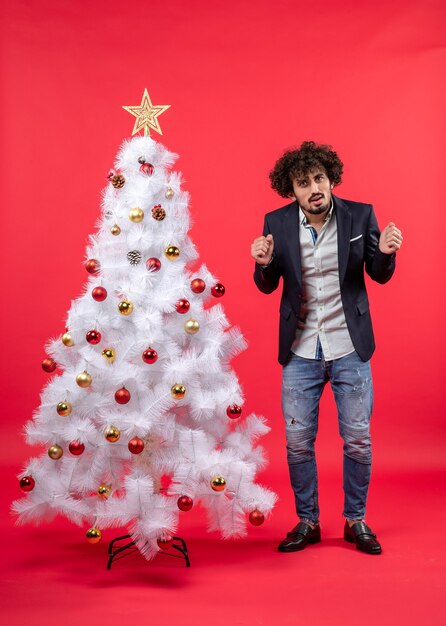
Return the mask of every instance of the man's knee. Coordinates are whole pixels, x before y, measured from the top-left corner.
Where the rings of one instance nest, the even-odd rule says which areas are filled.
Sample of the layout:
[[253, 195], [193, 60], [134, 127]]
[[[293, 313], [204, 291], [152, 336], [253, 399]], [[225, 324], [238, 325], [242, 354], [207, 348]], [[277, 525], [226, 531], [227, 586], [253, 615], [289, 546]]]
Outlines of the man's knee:
[[371, 442], [369, 428], [356, 429], [343, 426], [345, 427], [341, 428], [341, 435], [344, 441], [344, 454], [353, 460], [363, 464], [371, 464]]
[[316, 430], [313, 428], [301, 428], [291, 420], [286, 426], [287, 454], [288, 462], [292, 464], [305, 462], [314, 458], [314, 446], [316, 435]]

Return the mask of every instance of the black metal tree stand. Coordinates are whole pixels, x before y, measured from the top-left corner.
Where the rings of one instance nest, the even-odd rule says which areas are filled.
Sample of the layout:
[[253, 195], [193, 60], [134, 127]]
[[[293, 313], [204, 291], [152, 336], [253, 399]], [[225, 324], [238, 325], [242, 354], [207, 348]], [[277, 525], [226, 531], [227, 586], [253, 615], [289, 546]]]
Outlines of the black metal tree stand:
[[[133, 540], [123, 545], [114, 545], [120, 542], [132, 538], [129, 534], [121, 536], [112, 539], [109, 545], [108, 550], [109, 557], [107, 565], [107, 569], [110, 570], [113, 562], [131, 554], [139, 549], [136, 546], [136, 542]], [[161, 550], [161, 554], [164, 554], [176, 558], [184, 559], [186, 567], [190, 567], [190, 562], [187, 547], [185, 541], [179, 537], [172, 537], [172, 544], [169, 546], [181, 554], [177, 554], [163, 550]]]

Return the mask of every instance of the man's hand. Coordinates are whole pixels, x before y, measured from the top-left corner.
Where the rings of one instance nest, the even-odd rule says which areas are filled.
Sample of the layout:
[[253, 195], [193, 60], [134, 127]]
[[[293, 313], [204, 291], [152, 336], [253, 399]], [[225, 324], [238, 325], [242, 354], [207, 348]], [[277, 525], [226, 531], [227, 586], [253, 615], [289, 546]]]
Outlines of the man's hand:
[[251, 254], [257, 263], [261, 265], [267, 265], [270, 263], [274, 249], [274, 244], [273, 237], [270, 233], [265, 237], [263, 236], [255, 239], [251, 246]]
[[397, 228], [393, 222], [390, 222], [384, 229], [381, 233], [379, 241], [379, 248], [382, 253], [387, 254], [391, 254], [399, 250], [402, 244], [403, 239], [401, 231]]

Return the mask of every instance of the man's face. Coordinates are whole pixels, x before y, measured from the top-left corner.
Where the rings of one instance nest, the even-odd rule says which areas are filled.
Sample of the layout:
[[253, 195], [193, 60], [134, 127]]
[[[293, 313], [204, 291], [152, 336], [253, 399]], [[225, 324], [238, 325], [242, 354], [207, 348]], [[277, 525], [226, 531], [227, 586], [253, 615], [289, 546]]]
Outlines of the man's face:
[[303, 210], [313, 215], [318, 215], [327, 211], [331, 205], [331, 184], [323, 167], [316, 167], [305, 174], [300, 174], [292, 180], [294, 195], [298, 203]]

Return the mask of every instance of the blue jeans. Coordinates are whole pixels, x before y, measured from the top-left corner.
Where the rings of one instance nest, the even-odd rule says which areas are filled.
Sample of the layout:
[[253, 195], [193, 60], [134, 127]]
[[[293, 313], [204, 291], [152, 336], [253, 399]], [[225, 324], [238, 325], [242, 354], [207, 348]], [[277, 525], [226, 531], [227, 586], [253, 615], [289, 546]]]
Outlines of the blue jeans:
[[325, 385], [330, 380], [338, 411], [339, 432], [344, 442], [343, 449], [344, 455], [343, 462], [344, 516], [349, 519], [364, 519], [371, 469], [370, 419], [373, 405], [373, 391], [370, 362], [364, 362], [354, 353], [331, 361], [305, 359], [292, 353], [283, 367], [282, 406], [286, 425], [287, 457], [291, 482], [295, 497], [297, 515], [302, 519], [315, 523], [319, 522], [317, 470], [314, 447], [318, 425], [319, 401]]

